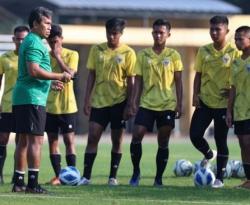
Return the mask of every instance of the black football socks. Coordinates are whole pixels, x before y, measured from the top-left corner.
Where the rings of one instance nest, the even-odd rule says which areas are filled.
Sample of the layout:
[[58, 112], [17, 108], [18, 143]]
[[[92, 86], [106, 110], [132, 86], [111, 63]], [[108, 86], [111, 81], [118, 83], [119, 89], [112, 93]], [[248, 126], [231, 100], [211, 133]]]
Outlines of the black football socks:
[[56, 177], [58, 177], [61, 169], [61, 155], [59, 154], [51, 154], [50, 157], [51, 163]]
[[140, 162], [142, 155], [142, 145], [141, 143], [137, 143], [131, 142], [130, 146], [130, 150], [131, 158], [133, 166], [133, 174], [137, 175], [140, 174]]
[[87, 178], [85, 179], [89, 179], [91, 178], [91, 174], [94, 161], [96, 157], [97, 153], [85, 153], [84, 158], [84, 170], [83, 177]]
[[14, 179], [14, 184], [18, 186], [25, 186], [24, 179], [25, 172], [23, 171], [15, 170]]
[[223, 155], [217, 154], [217, 171], [216, 178], [222, 181], [223, 183], [223, 176], [226, 170], [226, 168], [228, 160], [228, 155]]
[[75, 168], [76, 164], [76, 155], [74, 154], [69, 154], [67, 155], [66, 156], [66, 161], [68, 166], [74, 166]]
[[166, 167], [168, 160], [169, 155], [169, 151], [168, 147], [164, 148], [160, 148], [159, 146], [156, 157], [156, 164], [157, 170], [155, 179], [161, 179], [164, 171]]
[[117, 172], [121, 159], [122, 155], [121, 153], [117, 153], [111, 152], [111, 158], [110, 173], [109, 178], [116, 178]]
[[6, 145], [0, 145], [0, 177], [4, 176], [3, 175], [3, 169], [6, 157]]
[[38, 181], [39, 169], [33, 169], [29, 168], [28, 171], [28, 185], [26, 185], [30, 188], [34, 188], [37, 187], [38, 183]]

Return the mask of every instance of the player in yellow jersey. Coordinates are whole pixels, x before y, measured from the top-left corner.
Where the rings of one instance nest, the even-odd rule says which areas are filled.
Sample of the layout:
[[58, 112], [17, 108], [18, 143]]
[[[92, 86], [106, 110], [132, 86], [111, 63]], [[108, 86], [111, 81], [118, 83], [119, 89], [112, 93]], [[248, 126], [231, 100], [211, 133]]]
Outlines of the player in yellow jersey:
[[153, 24], [152, 28], [153, 28], [152, 34], [154, 42], [153, 47], [144, 49], [139, 52], [137, 56], [137, 62], [135, 68], [136, 75], [131, 107], [129, 113], [134, 113], [135, 115], [139, 103], [139, 109], [135, 118], [132, 140], [130, 146], [130, 150], [133, 167], [133, 174], [129, 182], [131, 186], [138, 186], [140, 178], [140, 162], [142, 154], [142, 140], [146, 132], [152, 131], [155, 121], [157, 126], [158, 132], [157, 138], [158, 142], [158, 149], [156, 157], [156, 173], [154, 181], [154, 186], [160, 187], [163, 186], [162, 177], [167, 164], [169, 152], [168, 146], [171, 133], [175, 126], [175, 118], [179, 118], [181, 116], [182, 106], [182, 73], [183, 67], [180, 55], [176, 50], [166, 47], [166, 41], [170, 35], [171, 26], [169, 22], [163, 19], [157, 19]]
[[125, 25], [125, 20], [117, 18], [112, 18], [106, 22], [106, 30], [107, 42], [92, 47], [89, 54], [87, 65], [89, 72], [84, 103], [84, 113], [89, 116], [89, 130], [87, 147], [86, 147], [84, 159], [84, 173], [79, 185], [86, 185], [90, 183], [91, 173], [92, 168], [97, 152], [98, 143], [103, 132], [108, 124], [111, 123], [111, 136], [112, 144], [110, 173], [108, 183], [110, 185], [117, 185], [118, 183], [116, 178], [117, 172], [122, 155], [121, 145], [125, 126], [125, 120], [128, 118], [127, 113], [127, 108], [130, 101], [130, 96], [134, 75], [133, 71], [136, 59], [135, 52], [131, 48], [124, 44], [120, 43], [120, 37], [122, 36]]
[[[51, 179], [50, 184], [55, 185], [60, 185], [59, 174], [61, 168], [61, 154], [60, 154], [58, 137], [59, 133], [62, 134], [64, 142], [66, 149], [66, 161], [68, 166], [76, 166], [76, 154], [74, 140], [74, 135], [76, 123], [76, 116], [77, 108], [76, 101], [74, 93], [73, 85], [73, 81], [68, 82], [70, 83], [65, 83], [63, 90], [59, 92], [54, 90], [50, 90], [47, 102], [46, 110], [47, 114], [45, 131], [47, 132], [49, 144], [50, 157], [51, 163], [55, 173], [55, 177]], [[66, 71], [67, 72], [72, 73], [72, 75], [77, 72], [78, 64], [79, 57], [77, 51], [67, 49], [62, 47], [63, 41], [62, 28], [58, 25], [52, 25], [51, 29], [50, 34], [47, 40], [51, 48], [50, 54], [51, 60], [51, 65], [52, 71], [57, 73]]]
[[[29, 33], [29, 28], [25, 26], [19, 26], [14, 29], [14, 35], [12, 39], [15, 45], [15, 50], [4, 53], [0, 58], [0, 85], [3, 90], [4, 88], [1, 104], [0, 130], [0, 184], [4, 183], [3, 178], [3, 170], [4, 164], [6, 157], [6, 146], [9, 140], [10, 132], [15, 132], [14, 127], [14, 123], [12, 111], [12, 94], [13, 88], [16, 82], [17, 77], [18, 63], [18, 53], [19, 47], [25, 37]], [[5, 80], [3, 85], [2, 78], [4, 74]], [[17, 135], [16, 141], [18, 137]]]
[[229, 89], [229, 81], [230, 67], [234, 59], [239, 55], [239, 51], [232, 45], [226, 42], [226, 36], [229, 32], [228, 27], [228, 18], [225, 16], [215, 16], [210, 19], [210, 35], [213, 41], [213, 43], [204, 46], [200, 48], [196, 57], [195, 68], [196, 73], [195, 76], [193, 88], [193, 106], [195, 106], [195, 110], [192, 117], [190, 129], [190, 138], [193, 144], [204, 156], [204, 158], [201, 162], [201, 166], [205, 167], [208, 163], [210, 161], [216, 158], [216, 151], [211, 150], [208, 143], [204, 137], [205, 132], [212, 120], [214, 121], [214, 134], [217, 150], [217, 172], [216, 179], [213, 185], [214, 188], [220, 188], [224, 186], [223, 179], [223, 175], [227, 164], [229, 152], [228, 150], [227, 141], [228, 128], [225, 121], [226, 113], [228, 89]]
[[231, 87], [229, 96], [226, 121], [228, 126], [231, 128], [234, 120], [234, 129], [235, 133], [238, 137], [240, 146], [243, 165], [247, 180], [242, 184], [239, 187], [250, 189], [250, 151], [249, 147], [250, 143], [250, 94], [248, 90], [250, 86], [250, 26], [242, 26], [236, 29], [235, 38], [235, 42], [238, 49], [242, 51], [242, 55], [233, 62], [231, 69], [231, 79], [230, 83]]

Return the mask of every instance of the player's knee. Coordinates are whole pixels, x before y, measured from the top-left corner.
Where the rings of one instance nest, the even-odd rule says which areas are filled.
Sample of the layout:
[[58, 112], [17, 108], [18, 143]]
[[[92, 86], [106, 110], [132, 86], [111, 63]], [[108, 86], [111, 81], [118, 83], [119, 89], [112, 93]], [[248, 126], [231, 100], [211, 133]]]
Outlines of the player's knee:
[[88, 141], [87, 146], [90, 147], [96, 147], [98, 143], [98, 141], [96, 137], [89, 136], [88, 139]]
[[142, 140], [144, 136], [144, 132], [142, 131], [137, 131], [133, 133], [132, 140], [133, 143], [140, 143]]
[[169, 138], [165, 139], [158, 139], [158, 146], [162, 148], [167, 148], [169, 143]]

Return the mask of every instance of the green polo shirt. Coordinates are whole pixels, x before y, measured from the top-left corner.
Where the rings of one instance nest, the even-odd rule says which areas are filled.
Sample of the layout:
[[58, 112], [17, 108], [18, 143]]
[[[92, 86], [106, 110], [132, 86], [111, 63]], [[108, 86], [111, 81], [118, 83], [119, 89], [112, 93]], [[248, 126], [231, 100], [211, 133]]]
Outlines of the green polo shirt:
[[16, 84], [13, 91], [13, 105], [20, 105], [31, 104], [35, 105], [46, 106], [47, 99], [51, 81], [49, 80], [43, 80], [33, 77], [29, 74], [27, 66], [27, 62], [32, 62], [38, 64], [40, 68], [45, 70], [51, 72], [50, 59], [49, 53], [47, 48], [45, 44], [43, 43], [42, 38], [38, 35], [34, 33], [30, 32], [25, 38], [23, 42], [20, 47], [19, 53], [18, 68], [18, 76]]

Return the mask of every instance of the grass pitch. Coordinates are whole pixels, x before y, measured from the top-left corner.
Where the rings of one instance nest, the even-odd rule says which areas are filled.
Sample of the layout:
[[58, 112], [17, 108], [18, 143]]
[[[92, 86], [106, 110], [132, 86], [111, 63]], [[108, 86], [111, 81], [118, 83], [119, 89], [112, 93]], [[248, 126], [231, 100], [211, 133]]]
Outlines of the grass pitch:
[[[174, 162], [179, 159], [186, 159], [194, 162], [202, 158], [201, 154], [193, 148], [189, 140], [171, 139], [170, 144], [170, 156], [168, 165], [165, 173], [163, 182], [165, 186], [162, 188], [156, 188], [152, 186], [155, 173], [155, 157], [157, 149], [156, 141], [153, 138], [152, 142], [145, 142], [143, 145], [143, 155], [141, 163], [141, 179], [139, 187], [130, 187], [128, 184], [132, 171], [132, 167], [129, 152], [129, 143], [124, 143], [123, 148], [123, 156], [118, 174], [118, 179], [121, 186], [115, 187], [109, 187], [107, 183], [109, 172], [111, 144], [107, 142], [100, 143], [99, 150], [93, 169], [92, 178], [92, 184], [88, 186], [75, 187], [65, 186], [45, 186], [51, 193], [47, 195], [35, 195], [11, 193], [11, 186], [10, 182], [13, 170], [13, 155], [14, 145], [8, 145], [8, 157], [5, 164], [5, 184], [0, 186], [0, 205], [8, 205], [12, 204], [19, 205], [38, 205], [42, 204], [53, 205], [67, 205], [72, 204], [95, 205], [99, 204], [104, 205], [151, 205], [160, 204], [183, 205], [246, 205], [250, 204], [250, 190], [236, 189], [233, 187], [241, 183], [241, 179], [229, 179], [225, 180], [225, 188], [221, 189], [201, 188], [194, 187], [192, 177], [175, 177], [172, 171]], [[53, 173], [49, 158], [47, 141], [43, 147], [43, 152], [41, 168], [39, 179], [41, 184], [47, 182], [53, 175]], [[236, 159], [240, 160], [240, 152], [237, 140], [229, 140], [230, 159]], [[77, 146], [77, 167], [82, 173], [85, 144], [81, 143]], [[62, 166], [65, 166], [65, 160], [62, 153]], [[210, 143], [213, 148], [215, 143]]]

